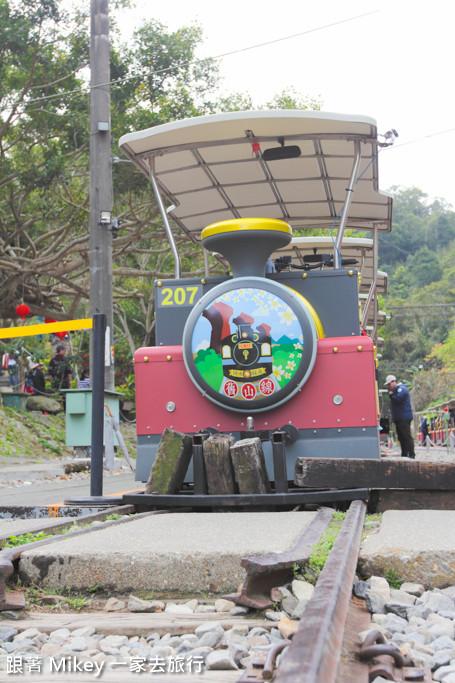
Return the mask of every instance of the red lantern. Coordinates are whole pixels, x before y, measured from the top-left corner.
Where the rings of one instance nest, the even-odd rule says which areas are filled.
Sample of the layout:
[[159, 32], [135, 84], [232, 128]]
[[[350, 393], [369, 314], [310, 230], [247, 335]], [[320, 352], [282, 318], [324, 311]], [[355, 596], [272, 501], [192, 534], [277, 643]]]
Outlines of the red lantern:
[[61, 340], [63, 340], [67, 334], [67, 332], [65, 331], [58, 331], [54, 334]]
[[19, 304], [16, 308], [16, 312], [21, 319], [24, 320], [28, 316], [30, 312], [30, 308], [27, 304], [21, 303], [23, 304]]
[[44, 321], [46, 324], [51, 323], [57, 322], [56, 320], [48, 318], [45, 318]]

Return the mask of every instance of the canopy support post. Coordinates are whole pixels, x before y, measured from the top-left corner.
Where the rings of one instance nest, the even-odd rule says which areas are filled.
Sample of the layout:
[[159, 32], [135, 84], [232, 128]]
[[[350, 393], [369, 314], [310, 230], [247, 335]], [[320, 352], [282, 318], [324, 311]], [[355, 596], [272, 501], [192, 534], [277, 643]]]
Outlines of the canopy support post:
[[340, 249], [344, 233], [351, 201], [361, 157], [360, 148], [360, 142], [356, 140], [354, 143], [355, 151], [355, 159], [348, 188], [346, 188], [346, 198], [335, 243], [334, 262], [334, 269], [341, 269], [341, 262]]
[[210, 274], [209, 268], [208, 255], [207, 251], [203, 246], [203, 257], [204, 269], [204, 273], [205, 277], [208, 277]]
[[152, 168], [150, 166], [149, 175], [157, 202], [160, 213], [163, 220], [165, 230], [171, 249], [174, 259], [174, 277], [178, 280], [181, 276], [181, 265], [173, 234], [169, 222], [168, 217], [154, 173]]

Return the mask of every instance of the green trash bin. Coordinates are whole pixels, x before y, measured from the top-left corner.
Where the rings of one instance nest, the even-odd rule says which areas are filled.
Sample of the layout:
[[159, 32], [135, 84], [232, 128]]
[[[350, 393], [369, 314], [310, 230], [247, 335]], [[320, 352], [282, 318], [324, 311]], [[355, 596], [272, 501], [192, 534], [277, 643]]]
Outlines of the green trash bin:
[[23, 392], [10, 392], [6, 393], [2, 393], [3, 403], [5, 407], [26, 411], [26, 406], [27, 400], [30, 396], [30, 394]]
[[[72, 389], [64, 391], [66, 398], [66, 445], [76, 447], [86, 447], [91, 446], [92, 416], [92, 389]], [[119, 422], [119, 403], [120, 399], [123, 394], [115, 391], [105, 390], [104, 395], [104, 404], [108, 406], [110, 411], [115, 419]], [[114, 432], [114, 444], [118, 445], [117, 437]], [[109, 416], [108, 408], [105, 408], [105, 417]]]

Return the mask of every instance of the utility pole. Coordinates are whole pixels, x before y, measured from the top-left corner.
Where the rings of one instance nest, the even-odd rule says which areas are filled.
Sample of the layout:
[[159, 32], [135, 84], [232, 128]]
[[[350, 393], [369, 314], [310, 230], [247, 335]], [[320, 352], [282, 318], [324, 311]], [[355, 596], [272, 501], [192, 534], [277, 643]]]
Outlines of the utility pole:
[[109, 14], [108, 0], [91, 0], [91, 34], [90, 53], [91, 85], [90, 94], [90, 315], [102, 315], [106, 317], [105, 369], [104, 380], [105, 389], [114, 390], [113, 339], [112, 259], [112, 177], [111, 152], [110, 79]]

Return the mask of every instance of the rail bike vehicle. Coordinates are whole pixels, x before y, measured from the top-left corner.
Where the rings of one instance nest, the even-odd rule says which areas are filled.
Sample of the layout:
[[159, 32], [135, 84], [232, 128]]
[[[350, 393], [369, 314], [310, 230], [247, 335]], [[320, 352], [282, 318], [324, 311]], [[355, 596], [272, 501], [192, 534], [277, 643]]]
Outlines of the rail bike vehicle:
[[[379, 447], [375, 341], [381, 313], [377, 311], [376, 293], [385, 288], [386, 276], [377, 271], [377, 235], [391, 229], [392, 199], [378, 190], [378, 151], [391, 140], [378, 138], [375, 120], [366, 117], [290, 110], [229, 113], [183, 120], [123, 136], [118, 144], [126, 156], [151, 180], [175, 262], [174, 278], [156, 281], [156, 346], [138, 349], [135, 355], [137, 434], [137, 480], [147, 481], [162, 433], [167, 427], [191, 435], [208, 430], [232, 433], [237, 438], [253, 435], [261, 437], [267, 468], [273, 479], [270, 435], [279, 428], [286, 433], [286, 466], [291, 479], [296, 457], [379, 458]], [[183, 278], [172, 231], [183, 230], [191, 240], [200, 242], [206, 268], [204, 277]], [[208, 277], [208, 253], [226, 265], [229, 275]], [[372, 232], [371, 239], [344, 236], [346, 228]], [[314, 236], [315, 231], [324, 229], [325, 237]], [[311, 228], [311, 237], [300, 236]], [[371, 327], [368, 337], [361, 331]]]

